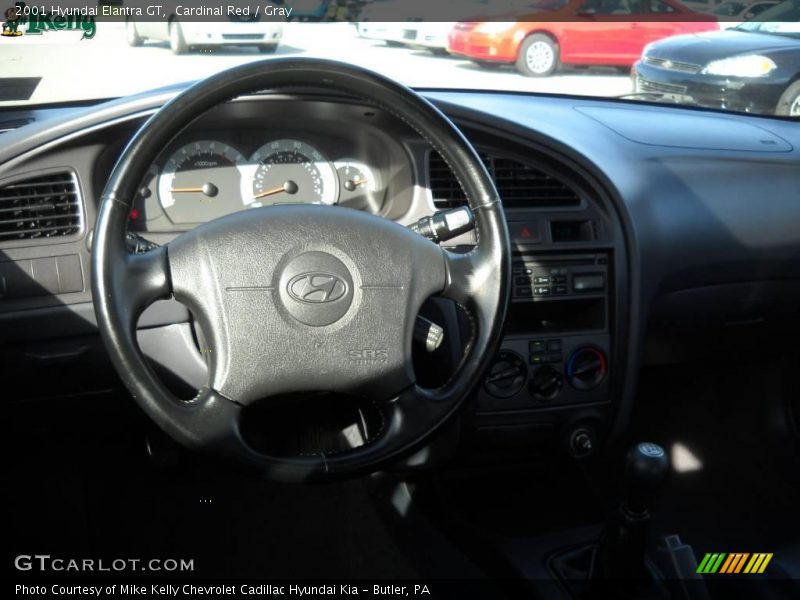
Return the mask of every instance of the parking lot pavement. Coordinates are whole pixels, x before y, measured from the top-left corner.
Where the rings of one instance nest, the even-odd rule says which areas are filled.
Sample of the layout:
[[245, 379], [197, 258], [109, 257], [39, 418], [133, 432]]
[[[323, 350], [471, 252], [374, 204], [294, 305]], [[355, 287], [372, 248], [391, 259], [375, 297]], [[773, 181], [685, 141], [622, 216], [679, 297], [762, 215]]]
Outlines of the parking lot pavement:
[[[265, 58], [253, 48], [234, 48], [177, 56], [172, 54], [166, 43], [147, 42], [143, 47], [129, 47], [125, 42], [124, 25], [117, 23], [99, 23], [95, 38], [82, 41], [78, 32], [64, 31], [0, 40], [0, 77], [39, 76], [43, 78], [31, 100], [36, 103], [121, 96], [178, 82], [194, 80], [231, 66]], [[457, 57], [436, 57], [424, 50], [387, 47], [383, 42], [359, 38], [353, 26], [345, 23], [325, 24], [290, 23], [286, 27], [283, 40], [274, 56], [299, 56], [331, 58], [359, 64], [416, 87], [440, 88], [445, 87], [545, 92], [549, 93], [612, 96], [629, 93], [632, 87], [629, 77], [612, 69], [568, 69], [548, 78], [525, 78], [510, 67], [485, 69]]]

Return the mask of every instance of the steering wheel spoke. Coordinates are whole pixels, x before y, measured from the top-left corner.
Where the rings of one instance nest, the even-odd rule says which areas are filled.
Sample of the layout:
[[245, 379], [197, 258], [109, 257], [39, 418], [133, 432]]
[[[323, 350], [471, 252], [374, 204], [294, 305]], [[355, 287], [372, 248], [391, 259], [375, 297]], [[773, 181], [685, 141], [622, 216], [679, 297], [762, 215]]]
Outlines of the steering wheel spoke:
[[147, 307], [158, 299], [169, 297], [172, 292], [168, 254], [166, 246], [161, 246], [140, 254], [131, 254], [123, 243], [106, 242], [102, 232], [96, 236], [94, 247], [94, 259], [106, 262], [109, 266], [109, 276], [102, 280], [93, 279], [93, 294], [95, 298], [102, 297], [118, 318], [123, 329], [127, 332], [132, 332], [138, 318]]
[[463, 305], [469, 304], [472, 297], [481, 285], [481, 278], [486, 276], [486, 272], [481, 270], [481, 260], [474, 250], [467, 253], [459, 253], [443, 249], [445, 259], [446, 281], [445, 286], [440, 295], [455, 301]]
[[170, 296], [172, 292], [169, 270], [169, 258], [166, 246], [160, 246], [144, 253], [136, 254], [129, 253], [125, 255], [124, 264], [125, 277], [122, 283], [122, 291], [126, 302], [130, 303], [132, 314], [138, 315], [154, 301]]

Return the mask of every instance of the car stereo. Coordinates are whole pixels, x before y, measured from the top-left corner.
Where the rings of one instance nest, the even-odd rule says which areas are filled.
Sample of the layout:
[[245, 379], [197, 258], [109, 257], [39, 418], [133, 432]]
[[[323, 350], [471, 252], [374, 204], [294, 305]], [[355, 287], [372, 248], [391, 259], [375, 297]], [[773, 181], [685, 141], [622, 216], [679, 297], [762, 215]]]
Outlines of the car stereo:
[[600, 295], [604, 297], [609, 286], [608, 275], [608, 258], [606, 254], [592, 254], [588, 255], [520, 256], [513, 262], [513, 302], [520, 302], [551, 299], [582, 298]]

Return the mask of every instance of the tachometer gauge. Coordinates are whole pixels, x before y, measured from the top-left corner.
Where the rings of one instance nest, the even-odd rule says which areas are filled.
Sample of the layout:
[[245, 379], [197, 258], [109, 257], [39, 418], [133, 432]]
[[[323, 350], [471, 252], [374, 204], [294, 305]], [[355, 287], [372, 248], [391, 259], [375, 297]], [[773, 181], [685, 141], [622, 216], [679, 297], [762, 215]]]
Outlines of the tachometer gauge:
[[354, 208], [369, 209], [373, 212], [377, 212], [380, 208], [380, 201], [375, 197], [381, 185], [378, 173], [362, 162], [348, 158], [334, 162], [338, 177], [340, 189], [339, 202]]
[[278, 204], [315, 203], [331, 205], [336, 202], [338, 194], [337, 180], [335, 172], [331, 164], [317, 149], [302, 141], [287, 139], [282, 139], [265, 144], [253, 154], [250, 161], [255, 167], [250, 188], [243, 190], [243, 201], [251, 206], [264, 206]]
[[242, 171], [246, 164], [246, 159], [242, 154], [227, 144], [211, 140], [203, 140], [187, 144], [175, 151], [166, 162], [159, 179], [159, 200], [165, 212], [173, 223], [201, 223], [242, 209], [241, 195]]

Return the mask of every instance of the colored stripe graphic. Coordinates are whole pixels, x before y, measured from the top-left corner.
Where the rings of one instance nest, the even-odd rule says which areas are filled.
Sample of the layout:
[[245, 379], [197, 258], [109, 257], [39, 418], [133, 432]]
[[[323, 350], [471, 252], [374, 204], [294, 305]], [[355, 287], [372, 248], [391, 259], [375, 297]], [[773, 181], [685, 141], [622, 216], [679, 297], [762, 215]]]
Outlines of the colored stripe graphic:
[[711, 574], [716, 573], [719, 567], [726, 555], [725, 553], [707, 553], [698, 568], [696, 573]]
[[709, 561], [710, 561], [711, 554], [707, 553], [706, 553], [699, 565], [696, 572], [699, 573], [703, 573], [707, 572], [705, 570]]
[[757, 569], [763, 559], [763, 555], [757, 553], [753, 554], [743, 572], [747, 574], [757, 572]]
[[729, 568], [730, 568], [732, 563], [734, 563], [737, 556], [736, 554], [728, 554], [727, 558], [720, 569], [720, 573], [727, 573]]
[[724, 570], [720, 571], [722, 573], [733, 573], [740, 561], [741, 557], [741, 553], [729, 553], [730, 562]]
[[718, 557], [714, 563], [712, 564], [709, 572], [712, 573], [716, 573], [721, 565], [726, 555], [725, 553], [719, 553]]
[[772, 553], [755, 553], [743, 572], [748, 573], [759, 574], [764, 572], [768, 563], [770, 562], [773, 555]]
[[696, 570], [697, 574], [737, 574], [741, 573], [746, 574], [762, 574], [773, 557], [773, 553], [706, 553]]
[[744, 566], [745, 562], [749, 556], [749, 553], [744, 553], [739, 555], [739, 559], [736, 564], [735, 568], [731, 567], [731, 572], [736, 573], [740, 572]]

